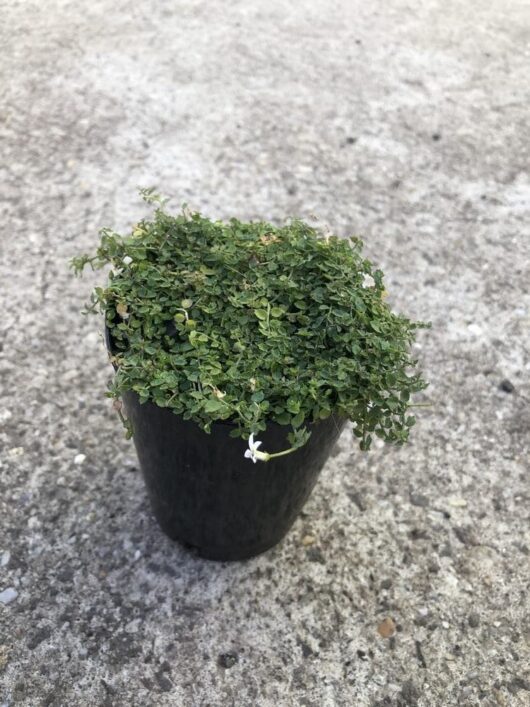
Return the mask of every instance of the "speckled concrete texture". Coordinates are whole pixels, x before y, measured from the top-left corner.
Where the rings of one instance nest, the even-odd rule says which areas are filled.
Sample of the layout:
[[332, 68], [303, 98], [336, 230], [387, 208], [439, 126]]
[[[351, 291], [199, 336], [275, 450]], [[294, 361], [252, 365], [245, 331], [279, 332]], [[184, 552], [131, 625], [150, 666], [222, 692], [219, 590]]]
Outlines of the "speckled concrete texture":
[[[392, 0], [374, 3], [349, 0], [166, 2], [1, 0], [0, 5], [0, 210], [3, 225], [0, 253], [0, 705], [139, 707], [522, 707], [530, 705], [529, 603], [530, 273], [529, 199], [530, 7], [520, 0], [479, 2]], [[66, 267], [69, 257], [94, 246], [99, 226], [129, 227], [146, 210], [135, 194], [137, 186], [152, 186], [215, 217], [282, 219], [314, 213], [339, 234], [363, 234], [367, 253], [385, 269], [391, 304], [412, 317], [432, 320], [432, 330], [421, 333], [417, 350], [432, 385], [421, 398], [428, 401], [408, 447], [360, 453], [345, 432], [303, 514], [281, 546], [247, 563], [217, 564], [197, 559], [161, 535], [149, 510], [135, 456], [103, 394], [110, 372], [100, 335], [100, 321], [78, 314], [98, 276], [75, 281]]]

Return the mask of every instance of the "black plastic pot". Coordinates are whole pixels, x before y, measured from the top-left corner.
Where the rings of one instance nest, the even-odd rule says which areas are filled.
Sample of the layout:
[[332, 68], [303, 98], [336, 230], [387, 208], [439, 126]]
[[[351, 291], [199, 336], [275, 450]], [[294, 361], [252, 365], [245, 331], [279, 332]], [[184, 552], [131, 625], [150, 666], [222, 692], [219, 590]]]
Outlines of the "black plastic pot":
[[[319, 474], [345, 422], [332, 417], [313, 425], [311, 438], [303, 447], [287, 456], [255, 464], [244, 456], [247, 445], [244, 440], [230, 437], [231, 424], [213, 423], [211, 434], [204, 433], [196, 423], [184, 420], [169, 410], [148, 402], [141, 404], [133, 391], [124, 394], [125, 409], [133, 427], [133, 437], [154, 513], [163, 531], [170, 537], [194, 549], [201, 557], [217, 560], [242, 560], [261, 553], [278, 543], [288, 531], [308, 498], [317, 480]], [[262, 449], [272, 453], [288, 448], [287, 428], [270, 423], [265, 433], [257, 435], [263, 442]]]
[[[126, 413], [132, 424], [134, 441], [153, 510], [162, 530], [171, 538], [193, 549], [202, 557], [215, 560], [243, 560], [261, 553], [278, 543], [288, 532], [309, 496], [336, 440], [346, 422], [333, 416], [311, 426], [312, 434], [305, 445], [291, 454], [268, 461], [254, 463], [244, 455], [248, 445], [243, 439], [229, 437], [232, 424], [214, 423], [210, 434], [205, 433], [196, 423], [184, 420], [169, 410], [148, 402], [141, 404], [136, 393], [129, 391], [123, 397]], [[266, 431], [256, 436], [263, 442], [261, 449], [271, 453], [281, 451], [289, 447], [287, 427], [270, 422]], [[107, 329], [106, 333], [107, 347], [111, 348]]]

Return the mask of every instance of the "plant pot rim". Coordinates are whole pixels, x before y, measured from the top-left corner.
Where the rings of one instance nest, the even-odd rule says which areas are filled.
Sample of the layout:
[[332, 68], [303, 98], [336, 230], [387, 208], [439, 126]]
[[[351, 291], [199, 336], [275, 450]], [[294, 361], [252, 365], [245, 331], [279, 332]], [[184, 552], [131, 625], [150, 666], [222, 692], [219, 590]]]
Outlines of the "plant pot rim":
[[[311, 429], [316, 425], [328, 419], [334, 419], [338, 428], [342, 428], [347, 421], [346, 417], [340, 416], [333, 411], [329, 417], [314, 421], [312, 420], [306, 420], [301, 424]], [[180, 414], [174, 412], [169, 408], [157, 405], [154, 401], [149, 399], [139, 404], [143, 405], [152, 405], [161, 410], [166, 410], [184, 422], [197, 425], [193, 419], [186, 419]], [[271, 427], [283, 430], [287, 433], [292, 430], [292, 426], [288, 424], [283, 425], [267, 418], [266, 421], [267, 428]], [[235, 429], [239, 426], [233, 422], [222, 420], [213, 420], [211, 426], [217, 426]], [[126, 391], [138, 397], [137, 391], [130, 389]], [[258, 435], [263, 433], [259, 432]]]

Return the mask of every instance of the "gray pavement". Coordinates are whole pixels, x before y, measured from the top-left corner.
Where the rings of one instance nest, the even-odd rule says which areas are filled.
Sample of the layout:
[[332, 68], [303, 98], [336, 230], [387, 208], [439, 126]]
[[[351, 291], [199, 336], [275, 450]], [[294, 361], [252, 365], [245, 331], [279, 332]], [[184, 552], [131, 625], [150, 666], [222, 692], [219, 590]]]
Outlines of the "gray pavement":
[[[246, 707], [522, 707], [530, 705], [529, 602], [530, 275], [529, 184], [530, 6], [520, 0], [479, 2], [393, 0], [376, 3], [342, 0], [174, 2], [0, 1], [0, 210], [3, 226], [0, 255], [0, 705]], [[137, 186], [151, 186], [214, 217], [282, 219], [314, 213], [340, 235], [358, 233], [366, 238], [366, 252], [384, 268], [392, 305], [412, 317], [432, 320], [433, 328], [420, 334], [417, 351], [431, 384], [410, 445], [402, 449], [379, 448], [362, 455], [345, 432], [302, 516], [281, 546], [247, 563], [217, 564], [197, 559], [161, 535], [150, 513], [132, 445], [126, 440], [103, 392], [110, 374], [97, 319], [78, 314], [97, 276], [75, 281], [66, 267], [69, 257], [94, 246], [99, 226], [128, 227], [146, 212], [136, 193]]]

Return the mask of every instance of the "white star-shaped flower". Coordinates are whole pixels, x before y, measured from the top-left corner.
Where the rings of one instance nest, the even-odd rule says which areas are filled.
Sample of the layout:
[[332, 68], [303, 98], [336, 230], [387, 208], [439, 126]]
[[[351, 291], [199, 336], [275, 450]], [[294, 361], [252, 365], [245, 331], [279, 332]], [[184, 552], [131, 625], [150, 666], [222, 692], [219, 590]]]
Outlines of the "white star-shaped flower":
[[249, 448], [245, 452], [244, 457], [251, 459], [255, 463], [259, 460], [264, 461], [268, 461], [269, 457], [269, 454], [265, 452], [260, 452], [258, 448], [261, 446], [262, 442], [258, 440], [254, 441], [254, 434], [252, 433], [249, 438], [248, 442]]

